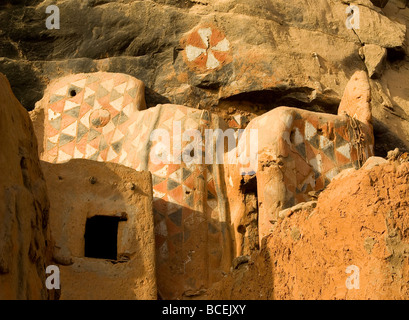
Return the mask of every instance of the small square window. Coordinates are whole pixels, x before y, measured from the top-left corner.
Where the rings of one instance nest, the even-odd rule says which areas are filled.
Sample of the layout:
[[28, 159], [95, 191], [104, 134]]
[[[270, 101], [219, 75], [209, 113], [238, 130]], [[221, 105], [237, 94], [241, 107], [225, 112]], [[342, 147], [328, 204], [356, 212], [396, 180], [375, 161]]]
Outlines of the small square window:
[[120, 218], [116, 217], [106, 216], [95, 216], [87, 219], [84, 238], [85, 238], [85, 257], [105, 259], [117, 260], [117, 247], [118, 225]]

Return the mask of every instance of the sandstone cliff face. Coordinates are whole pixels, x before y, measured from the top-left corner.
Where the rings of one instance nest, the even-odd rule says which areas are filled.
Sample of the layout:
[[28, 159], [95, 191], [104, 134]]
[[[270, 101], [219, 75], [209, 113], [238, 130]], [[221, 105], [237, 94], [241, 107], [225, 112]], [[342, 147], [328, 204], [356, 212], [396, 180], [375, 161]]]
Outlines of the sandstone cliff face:
[[[353, 15], [359, 11], [359, 26], [347, 27], [349, 1], [323, 0], [312, 1], [178, 0], [135, 1], [131, 0], [44, 1], [38, 0], [5, 1], [0, 4], [0, 71], [6, 74], [17, 97], [27, 110], [32, 110], [51, 80], [75, 73], [116, 72], [133, 76], [145, 82], [147, 108], [169, 103], [210, 110], [220, 116], [233, 128], [243, 128], [255, 117], [282, 105], [315, 111], [336, 114], [346, 83], [357, 69], [369, 74], [376, 155], [385, 156], [388, 150], [398, 147], [403, 151], [409, 150], [409, 94], [407, 82], [409, 75], [408, 41], [409, 9], [407, 0], [357, 0]], [[236, 259], [230, 274], [201, 297], [224, 299], [329, 299], [408, 298], [407, 200], [408, 165], [395, 162], [359, 170], [330, 184], [316, 202], [306, 203], [279, 214], [281, 219], [272, 226], [272, 232], [261, 245], [261, 252], [254, 253], [258, 247], [256, 181], [248, 181], [244, 187], [251, 191], [243, 198], [231, 198], [230, 202], [245, 201], [239, 204], [246, 213], [240, 224], [249, 230], [239, 247], [245, 255]], [[48, 298], [44, 285], [44, 270], [50, 258], [47, 227], [48, 203], [45, 184], [38, 161], [33, 131], [26, 114], [21, 107], [3, 109], [9, 105], [19, 105], [3, 80], [0, 125], [1, 167], [5, 173], [0, 181], [0, 276], [1, 298]], [[49, 30], [44, 26], [47, 18], [46, 7], [55, 3], [60, 10], [61, 24], [59, 29]], [[350, 265], [360, 271], [360, 289], [349, 289], [346, 284]], [[41, 122], [44, 114], [33, 114], [33, 121]]]
[[[359, 13], [359, 26], [354, 24], [352, 29], [346, 28], [348, 1], [323, 0], [310, 2], [300, 1], [263, 1], [225, 0], [175, 1], [171, 0], [139, 1], [120, 0], [54, 1], [60, 10], [60, 29], [49, 30], [45, 27], [46, 9], [51, 3], [47, 1], [7, 1], [0, 6], [0, 29], [3, 35], [0, 48], [0, 70], [9, 77], [17, 96], [27, 109], [32, 109], [36, 101], [40, 100], [43, 90], [51, 79], [73, 73], [103, 71], [127, 73], [146, 83], [147, 107], [166, 102], [214, 110], [238, 126], [244, 126], [252, 117], [282, 105], [335, 113], [345, 85], [355, 70], [368, 70], [371, 77], [372, 102], [377, 142], [375, 153], [385, 156], [391, 144], [407, 150], [409, 133], [407, 124], [409, 109], [409, 96], [404, 80], [408, 78], [409, 63], [407, 52], [409, 11], [404, 0], [378, 1], [361, 0], [356, 2]], [[195, 55], [206, 52], [195, 61]]]
[[51, 242], [48, 224], [49, 203], [46, 186], [39, 162], [37, 150], [37, 144], [31, 122], [27, 112], [13, 95], [9, 84], [4, 75], [0, 74], [0, 166], [2, 174], [0, 182], [0, 299], [45, 299], [51, 296], [45, 287], [46, 267], [50, 264], [51, 256]]
[[364, 167], [359, 170], [350, 169], [334, 179], [324, 192], [319, 195], [318, 201], [303, 205], [286, 212], [278, 222], [272, 226], [272, 231], [263, 244], [260, 253], [238, 259], [231, 273], [208, 293], [208, 298], [250, 299], [397, 299], [407, 299], [409, 295], [408, 263], [409, 241], [408, 201], [409, 197], [409, 163], [370, 158]]

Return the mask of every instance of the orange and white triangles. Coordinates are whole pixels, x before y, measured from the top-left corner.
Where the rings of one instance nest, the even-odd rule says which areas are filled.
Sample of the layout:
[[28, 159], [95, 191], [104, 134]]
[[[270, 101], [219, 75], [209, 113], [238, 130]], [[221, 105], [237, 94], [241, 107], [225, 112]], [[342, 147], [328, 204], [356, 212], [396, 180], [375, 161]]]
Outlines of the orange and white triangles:
[[83, 79], [82, 79], [72, 83], [72, 85], [73, 85], [79, 88], [83, 89], [85, 86], [87, 79], [85, 78]]
[[60, 162], [64, 162], [69, 161], [72, 157], [72, 156], [66, 153], [61, 150], [58, 151], [57, 162], [62, 163]]
[[77, 123], [78, 123], [76, 120], [75, 122], [71, 124], [60, 132], [71, 136], [75, 136], [76, 135], [77, 127]]
[[169, 178], [170, 178], [175, 181], [179, 183], [179, 184], [182, 183], [182, 168], [178, 168], [180, 169], [176, 170], [170, 174], [169, 173]]
[[124, 135], [120, 130], [116, 129], [112, 137], [111, 143], [117, 142], [118, 141], [124, 137]]
[[115, 151], [114, 151], [112, 147], [109, 147], [108, 153], [107, 156], [106, 161], [112, 161], [119, 156], [118, 155]]
[[229, 41], [225, 38], [224, 39], [218, 42], [217, 45], [216, 45], [211, 48], [212, 50], [225, 52], [229, 50], [230, 46], [230, 45]]
[[91, 112], [91, 110], [90, 110], [84, 114], [81, 118], [80, 121], [85, 127], [89, 129], [90, 127], [89, 119]]
[[101, 82], [101, 86], [105, 88], [108, 92], [111, 92], [114, 86], [114, 79], [111, 79], [107, 80], [103, 82]]
[[306, 140], [310, 140], [317, 134], [317, 130], [316, 129], [310, 122], [306, 121], [305, 122], [305, 131], [304, 135]]
[[95, 91], [88, 87], [86, 87], [85, 90], [84, 95], [84, 99], [86, 99], [95, 94]]
[[109, 121], [107, 125], [102, 128], [102, 132], [105, 136], [106, 135], [111, 132], [115, 130], [115, 125], [111, 122], [113, 121]]
[[87, 144], [85, 154], [85, 158], [87, 158], [87, 159], [94, 155], [98, 150], [98, 149], [93, 147], [89, 144]]
[[61, 116], [61, 113], [57, 112], [55, 112], [51, 109], [48, 109], [48, 120], [51, 121], [55, 120], [56, 119]]
[[311, 166], [313, 167], [316, 172], [322, 172], [322, 161], [321, 154], [317, 153], [316, 156], [308, 161]]
[[68, 84], [64, 86], [54, 92], [55, 95], [64, 96], [66, 96], [68, 91]]
[[206, 52], [206, 49], [205, 49], [190, 45], [187, 45], [185, 49], [187, 59], [189, 60], [187, 61], [192, 61], [196, 60], [199, 56]]
[[127, 153], [125, 150], [122, 150], [121, 154], [119, 158], [119, 163], [124, 164], [125, 164], [125, 163], [127, 159], [128, 154]]
[[66, 100], [63, 111], [66, 111], [71, 109], [75, 107], [79, 107], [80, 105], [80, 104], [73, 102], [69, 100]]
[[74, 158], [80, 159], [84, 157], [84, 154], [83, 153], [79, 151], [77, 147], [75, 147], [74, 152]]
[[54, 144], [57, 144], [58, 143], [59, 135], [59, 134], [57, 134], [51, 137], [48, 137], [48, 140]]
[[122, 96], [120, 97], [114, 101], [111, 101], [110, 103], [112, 107], [118, 111], [122, 111], [121, 110], [123, 106], [123, 101], [124, 97]]
[[160, 177], [165, 178], [167, 177], [168, 169], [168, 165], [164, 165], [163, 167], [154, 171], [153, 172], [154, 168], [150, 168], [150, 169], [155, 175]]
[[119, 93], [123, 95], [124, 94], [127, 87], [127, 82], [125, 82], [115, 87], [114, 90]]
[[336, 151], [343, 155], [346, 158], [350, 160], [351, 158], [351, 145], [348, 143], [347, 143], [342, 146], [337, 148], [336, 147]]

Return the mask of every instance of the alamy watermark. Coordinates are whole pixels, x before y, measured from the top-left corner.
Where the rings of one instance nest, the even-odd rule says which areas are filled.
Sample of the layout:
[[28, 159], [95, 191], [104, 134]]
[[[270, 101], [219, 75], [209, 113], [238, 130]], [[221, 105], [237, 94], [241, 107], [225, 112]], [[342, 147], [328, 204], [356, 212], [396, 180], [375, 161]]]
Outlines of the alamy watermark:
[[348, 290], [356, 289], [360, 289], [360, 268], [354, 265], [351, 265], [347, 267], [345, 272], [348, 274], [351, 274], [346, 280], [345, 284]]
[[346, 8], [346, 14], [348, 14], [348, 16], [346, 20], [346, 27], [351, 30], [352, 29], [359, 29], [360, 27], [360, 16], [359, 7], [356, 5], [351, 5]]
[[46, 269], [46, 274], [50, 274], [46, 279], [45, 284], [47, 289], [51, 290], [54, 289], [60, 289], [60, 271], [58, 266], [54, 265], [48, 265]]
[[[227, 158], [228, 164], [235, 164], [240, 166], [240, 171], [242, 175], [251, 175], [256, 173], [258, 160], [258, 129], [241, 129], [235, 130], [230, 128], [224, 131], [220, 129], [205, 129], [203, 134], [200, 130], [194, 129], [188, 129], [182, 132], [182, 126], [180, 121], [173, 121], [173, 128], [171, 134], [168, 130], [160, 128], [152, 131], [150, 137], [153, 146], [150, 152], [150, 162], [157, 164], [181, 164], [183, 162], [188, 165], [195, 164], [224, 164]], [[182, 142], [188, 143], [182, 148]], [[227, 151], [225, 142], [227, 138]]]
[[[360, 29], [360, 13], [358, 5], [349, 5], [346, 9], [346, 13], [348, 16], [345, 22], [347, 29]], [[47, 29], [60, 29], [60, 11], [58, 5], [51, 5], [46, 7], [46, 14], [50, 14], [46, 20], [46, 25]]]
[[46, 13], [51, 15], [47, 17], [46, 21], [46, 25], [47, 29], [60, 29], [60, 11], [58, 6], [54, 5], [51, 5], [46, 8]]

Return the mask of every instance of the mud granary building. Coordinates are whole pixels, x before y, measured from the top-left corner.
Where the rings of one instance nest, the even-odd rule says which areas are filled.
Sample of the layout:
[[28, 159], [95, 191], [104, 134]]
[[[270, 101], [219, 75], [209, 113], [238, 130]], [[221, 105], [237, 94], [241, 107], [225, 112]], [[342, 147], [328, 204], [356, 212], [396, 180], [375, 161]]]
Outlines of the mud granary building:
[[[34, 0], [0, 4], [0, 132], [0, 165], [3, 175], [0, 181], [0, 299], [14, 299], [400, 299], [408, 297], [408, 197], [409, 99], [406, 81], [409, 77], [408, 40], [409, 9], [405, 1], [360, 1], [349, 14], [359, 14], [359, 29], [345, 12], [351, 7], [337, 0], [322, 0], [319, 7], [292, 1], [123, 1], [55, 1], [60, 17], [60, 28], [46, 28], [48, 2]], [[60, 272], [60, 289], [46, 289], [46, 267], [56, 264]], [[359, 269], [360, 289], [351, 290], [345, 283], [350, 265]], [[248, 154], [256, 160], [247, 167], [237, 159]], [[248, 138], [256, 131], [256, 142]]]

